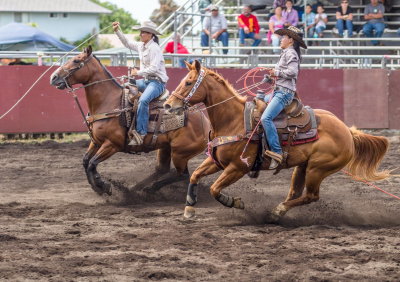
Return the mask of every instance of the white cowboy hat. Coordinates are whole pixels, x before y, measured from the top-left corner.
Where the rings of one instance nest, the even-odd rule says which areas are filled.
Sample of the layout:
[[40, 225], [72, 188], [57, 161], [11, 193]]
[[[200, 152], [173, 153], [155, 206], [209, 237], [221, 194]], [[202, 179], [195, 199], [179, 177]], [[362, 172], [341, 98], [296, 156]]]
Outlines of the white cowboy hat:
[[156, 24], [151, 21], [145, 21], [141, 23], [141, 26], [136, 26], [132, 27], [133, 29], [142, 31], [151, 33], [155, 35], [161, 35], [161, 33], [157, 31], [157, 28]]

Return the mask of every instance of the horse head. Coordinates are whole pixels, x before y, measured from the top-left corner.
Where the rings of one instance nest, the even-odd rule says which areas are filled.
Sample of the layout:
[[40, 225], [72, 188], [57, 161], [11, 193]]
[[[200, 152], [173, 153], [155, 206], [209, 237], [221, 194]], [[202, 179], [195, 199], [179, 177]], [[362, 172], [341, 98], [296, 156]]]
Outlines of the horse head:
[[185, 62], [189, 71], [189, 73], [182, 79], [180, 83], [177, 87], [171, 94], [167, 100], [164, 104], [164, 109], [168, 111], [166, 112], [178, 114], [182, 112], [189, 104], [193, 105], [194, 104], [202, 102], [206, 99], [206, 87], [202, 82], [207, 73], [206, 69], [201, 67], [200, 61], [195, 60], [192, 64]]
[[83, 52], [82, 52], [69, 60], [55, 71], [53, 73], [50, 78], [50, 84], [60, 89], [71, 88], [72, 85], [80, 83], [84, 84], [88, 82], [91, 76], [89, 68], [87, 66], [88, 62], [93, 58], [92, 51], [92, 47], [88, 46], [87, 48], [84, 48]]

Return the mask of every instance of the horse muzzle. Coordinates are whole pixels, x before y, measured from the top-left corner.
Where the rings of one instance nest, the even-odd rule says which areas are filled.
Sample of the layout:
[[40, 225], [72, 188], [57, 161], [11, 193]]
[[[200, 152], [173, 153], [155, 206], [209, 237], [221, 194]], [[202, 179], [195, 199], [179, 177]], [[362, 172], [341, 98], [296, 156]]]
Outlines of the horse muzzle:
[[67, 86], [64, 79], [60, 77], [57, 73], [53, 73], [50, 78], [50, 85], [54, 86], [58, 89], [62, 90], [66, 88]]
[[164, 106], [164, 110], [165, 110], [167, 114], [171, 114], [180, 115], [183, 113], [184, 109], [184, 107], [177, 107], [175, 108], [170, 105], [171, 104], [165, 103]]

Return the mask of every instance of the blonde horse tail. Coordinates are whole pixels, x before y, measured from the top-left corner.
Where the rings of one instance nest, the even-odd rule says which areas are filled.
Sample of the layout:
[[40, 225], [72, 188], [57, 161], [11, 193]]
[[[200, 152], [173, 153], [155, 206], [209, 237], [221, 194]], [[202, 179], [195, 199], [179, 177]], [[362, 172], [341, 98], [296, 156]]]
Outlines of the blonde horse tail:
[[353, 156], [351, 160], [347, 166], [347, 168], [352, 175], [367, 181], [372, 181], [381, 180], [386, 178], [390, 176], [390, 171], [386, 170], [381, 171], [377, 171], [380, 164], [389, 147], [389, 142], [387, 138], [380, 136], [374, 136], [366, 134], [354, 127], [349, 128], [352, 135], [355, 147], [355, 151]]

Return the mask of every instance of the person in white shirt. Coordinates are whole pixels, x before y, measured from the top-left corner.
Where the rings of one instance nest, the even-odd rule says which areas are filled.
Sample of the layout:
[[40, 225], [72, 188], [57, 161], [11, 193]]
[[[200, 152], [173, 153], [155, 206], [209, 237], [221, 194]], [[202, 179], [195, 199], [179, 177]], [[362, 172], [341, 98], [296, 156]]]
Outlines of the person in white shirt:
[[323, 32], [326, 28], [326, 24], [328, 21], [327, 14], [324, 13], [324, 8], [322, 5], [318, 5], [317, 8], [317, 13], [315, 16], [315, 24], [316, 24], [315, 28], [315, 32], [316, 36], [314, 37], [319, 37], [319, 38], [323, 37]]
[[138, 75], [145, 78], [136, 81], [139, 91], [143, 93], [139, 99], [136, 122], [136, 130], [132, 130], [129, 134], [131, 138], [129, 145], [142, 145], [144, 137], [147, 133], [149, 116], [149, 103], [154, 99], [160, 96], [165, 90], [165, 85], [168, 80], [163, 53], [159, 45], [157, 36], [161, 34], [157, 31], [157, 27], [152, 21], [144, 21], [140, 27], [134, 28], [140, 30], [140, 42], [130, 41], [126, 38], [120, 29], [119, 22], [114, 22], [113, 27], [114, 31], [125, 47], [138, 52], [140, 60], [140, 69], [133, 68], [130, 75], [134, 76]]

